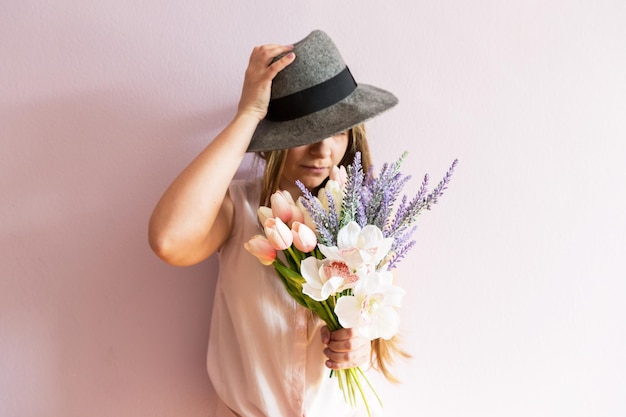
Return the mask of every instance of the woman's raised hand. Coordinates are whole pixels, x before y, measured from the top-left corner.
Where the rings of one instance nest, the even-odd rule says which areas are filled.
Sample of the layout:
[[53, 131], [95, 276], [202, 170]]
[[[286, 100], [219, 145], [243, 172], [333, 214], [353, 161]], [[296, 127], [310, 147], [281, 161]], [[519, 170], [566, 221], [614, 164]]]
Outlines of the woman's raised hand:
[[[245, 75], [240, 101], [238, 107], [238, 113], [241, 115], [251, 115], [258, 119], [258, 121], [262, 120], [266, 115], [271, 94], [271, 87], [272, 81], [277, 74], [288, 65], [293, 62], [295, 58], [295, 54], [291, 51], [294, 47], [271, 44], [255, 47], [252, 51], [247, 69]], [[274, 59], [282, 54], [284, 56], [272, 63]]]
[[326, 325], [321, 328], [322, 341], [326, 346], [324, 353], [328, 359], [325, 364], [329, 369], [345, 369], [364, 365], [370, 360], [371, 348], [371, 341], [361, 336], [353, 329], [345, 328], [331, 332]]

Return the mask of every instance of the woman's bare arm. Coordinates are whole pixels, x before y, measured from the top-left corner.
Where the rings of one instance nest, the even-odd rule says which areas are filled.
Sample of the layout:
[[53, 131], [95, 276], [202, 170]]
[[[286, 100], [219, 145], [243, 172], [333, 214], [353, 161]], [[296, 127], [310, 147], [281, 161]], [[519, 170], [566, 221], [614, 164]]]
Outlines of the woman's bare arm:
[[149, 243], [154, 252], [167, 263], [182, 266], [195, 264], [205, 259], [218, 249], [226, 240], [230, 234], [233, 221], [233, 208], [227, 190], [242, 160], [257, 125], [265, 116], [271, 92], [271, 81], [277, 73], [294, 60], [294, 54], [289, 54], [270, 65], [273, 58], [290, 50], [291, 46], [265, 45], [254, 48], [251, 55], [236, 116], [225, 128], [178, 176], [167, 189], [153, 211], [149, 224]]

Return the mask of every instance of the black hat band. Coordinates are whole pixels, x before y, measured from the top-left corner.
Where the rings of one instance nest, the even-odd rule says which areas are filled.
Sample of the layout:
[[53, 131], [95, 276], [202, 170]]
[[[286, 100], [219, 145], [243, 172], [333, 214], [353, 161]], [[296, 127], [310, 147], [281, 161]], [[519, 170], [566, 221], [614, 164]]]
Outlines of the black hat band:
[[289, 95], [275, 99], [270, 100], [267, 114], [265, 118], [270, 121], [281, 122], [292, 120], [311, 114], [331, 106], [350, 95], [356, 89], [357, 84], [347, 66], [343, 70], [333, 77], [321, 83]]

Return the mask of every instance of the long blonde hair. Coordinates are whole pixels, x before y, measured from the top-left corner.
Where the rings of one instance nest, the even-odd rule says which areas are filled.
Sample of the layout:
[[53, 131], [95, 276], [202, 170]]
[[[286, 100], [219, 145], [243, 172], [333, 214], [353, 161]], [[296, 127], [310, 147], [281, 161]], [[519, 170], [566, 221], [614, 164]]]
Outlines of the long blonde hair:
[[[278, 190], [288, 150], [275, 150], [277, 151], [259, 152], [255, 155], [265, 162], [259, 205], [270, 207], [270, 196]], [[395, 336], [390, 340], [376, 339], [371, 342], [372, 347], [370, 360], [372, 367], [378, 370], [391, 382], [398, 382], [391, 372], [391, 366], [397, 357], [407, 359], [412, 356], [401, 348], [399, 338]], [[347, 151], [338, 165], [346, 167], [352, 163], [357, 152], [361, 152], [361, 162], [364, 172], [368, 172], [372, 164], [371, 156], [364, 125], [360, 124], [349, 130]], [[315, 195], [318, 190], [310, 190]]]
[[[287, 154], [288, 149], [283, 150], [279, 150], [255, 153], [257, 157], [265, 162], [260, 199], [259, 204], [265, 206], [269, 206], [270, 196], [279, 189], [280, 182]], [[360, 151], [362, 165], [365, 172], [369, 170], [372, 162], [364, 125], [361, 124], [349, 129], [347, 150], [339, 164], [348, 167], [353, 161], [356, 153]], [[315, 194], [317, 190], [310, 190]]]

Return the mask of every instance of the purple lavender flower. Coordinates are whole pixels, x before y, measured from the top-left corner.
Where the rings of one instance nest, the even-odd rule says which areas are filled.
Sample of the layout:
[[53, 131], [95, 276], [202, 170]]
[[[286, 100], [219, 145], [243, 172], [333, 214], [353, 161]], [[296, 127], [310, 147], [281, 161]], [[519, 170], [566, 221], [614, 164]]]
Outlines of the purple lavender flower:
[[394, 269], [399, 261], [403, 259], [410, 249], [416, 244], [416, 240], [408, 240], [416, 228], [416, 226], [409, 230], [409, 232], [397, 237], [394, 241], [390, 251], [391, 251], [392, 255], [391, 259], [387, 266], [387, 269], [390, 270]]
[[356, 152], [353, 163], [347, 167], [347, 174], [348, 176], [344, 192], [344, 197], [341, 210], [342, 214], [340, 221], [340, 227], [343, 227], [351, 221], [355, 221], [361, 225], [363, 221], [363, 211], [360, 200], [364, 178], [361, 162], [361, 156], [360, 152]]
[[430, 209], [431, 205], [438, 203], [438, 198], [442, 196], [448, 185], [451, 180], [454, 170], [459, 160], [455, 159], [453, 163], [446, 173], [444, 177], [441, 181], [433, 191], [427, 198], [428, 202], [426, 208], [426, 209]]
[[[326, 211], [318, 200], [298, 180], [297, 184], [303, 193], [303, 204], [316, 224], [320, 243], [329, 246], [336, 246], [336, 238], [339, 230], [351, 221], [355, 221], [362, 227], [368, 224], [376, 225], [382, 231], [384, 236], [394, 238], [388, 259], [387, 268], [391, 269], [405, 256], [415, 243], [411, 238], [416, 229], [415, 222], [423, 210], [430, 210], [443, 194], [450, 182], [458, 160], [454, 160], [444, 177], [432, 192], [428, 193], [429, 175], [425, 175], [418, 193], [411, 200], [405, 195], [400, 196], [403, 188], [412, 176], [401, 174], [401, 166], [408, 153], [404, 152], [394, 164], [384, 163], [377, 177], [371, 168], [367, 174], [362, 171], [361, 154], [357, 152], [353, 162], [347, 169], [348, 176], [339, 215], [333, 210]], [[335, 203], [331, 194], [326, 193], [331, 207]]]
[[331, 225], [331, 221], [328, 213], [321, 204], [319, 200], [313, 196], [303, 183], [298, 180], [297, 179], [296, 184], [303, 193], [302, 204], [309, 213], [317, 228], [318, 240], [323, 244], [329, 246], [334, 246], [336, 243], [336, 238], [337, 234], [335, 230], [337, 228]]

